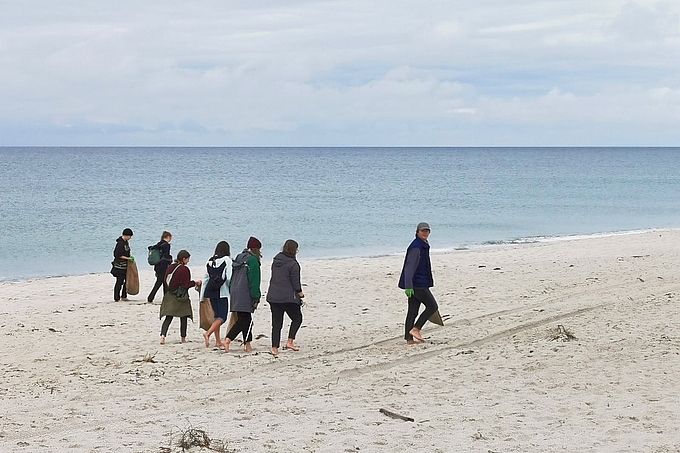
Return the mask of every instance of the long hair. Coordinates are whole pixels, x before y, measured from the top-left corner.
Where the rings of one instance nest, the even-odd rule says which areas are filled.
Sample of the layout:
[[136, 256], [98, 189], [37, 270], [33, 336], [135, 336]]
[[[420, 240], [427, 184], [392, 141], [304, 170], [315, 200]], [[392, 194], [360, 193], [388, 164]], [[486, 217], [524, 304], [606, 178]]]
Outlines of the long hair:
[[243, 252], [247, 252], [255, 256], [258, 260], [258, 262], [261, 262], [262, 255], [261, 250], [260, 248], [247, 248], [243, 250], [245, 251]]
[[183, 259], [188, 258], [190, 257], [190, 253], [186, 250], [180, 250], [177, 255], [175, 261], [175, 263], [177, 263], [181, 264], [183, 260]]
[[220, 241], [217, 245], [215, 249], [214, 256], [211, 258], [214, 262], [216, 258], [220, 258], [226, 256], [230, 256], [230, 246], [228, 242], [226, 241]]
[[295, 241], [291, 239], [287, 239], [282, 248], [282, 253], [292, 256], [296, 256], [297, 252], [298, 252], [299, 244]]

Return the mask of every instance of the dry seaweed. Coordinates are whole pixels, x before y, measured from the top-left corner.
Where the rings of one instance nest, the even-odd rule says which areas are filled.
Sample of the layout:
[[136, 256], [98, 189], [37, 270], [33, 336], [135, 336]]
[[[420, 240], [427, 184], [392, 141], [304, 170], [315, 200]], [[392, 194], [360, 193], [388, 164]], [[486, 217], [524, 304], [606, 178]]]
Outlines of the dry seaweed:
[[568, 330], [562, 325], [558, 325], [556, 329], [551, 330], [548, 339], [551, 341], [558, 341], [567, 342], [578, 339]]

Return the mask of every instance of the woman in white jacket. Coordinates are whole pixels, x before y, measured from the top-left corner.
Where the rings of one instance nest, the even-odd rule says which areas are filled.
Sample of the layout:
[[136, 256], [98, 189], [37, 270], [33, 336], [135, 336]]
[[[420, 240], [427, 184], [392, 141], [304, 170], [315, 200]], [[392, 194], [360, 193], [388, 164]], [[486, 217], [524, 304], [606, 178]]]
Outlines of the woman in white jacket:
[[203, 282], [200, 300], [202, 301], [209, 297], [215, 315], [214, 320], [209, 330], [203, 333], [206, 348], [210, 347], [210, 336], [214, 333], [216, 340], [216, 346], [220, 347], [222, 344], [220, 333], [220, 326], [227, 321], [229, 288], [229, 270], [231, 266], [230, 247], [227, 241], [222, 241], [217, 244], [214, 255], [206, 262], [206, 273]]

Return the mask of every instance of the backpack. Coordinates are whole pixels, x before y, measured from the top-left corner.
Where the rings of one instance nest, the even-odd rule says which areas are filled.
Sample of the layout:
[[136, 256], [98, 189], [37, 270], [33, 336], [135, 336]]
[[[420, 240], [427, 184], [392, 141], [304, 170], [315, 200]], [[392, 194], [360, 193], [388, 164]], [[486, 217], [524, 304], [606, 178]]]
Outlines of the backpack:
[[162, 253], [159, 247], [158, 247], [154, 246], [149, 246], [148, 249], [148, 256], [147, 258], [148, 264], [153, 266], [161, 262], [162, 258]]
[[209, 278], [208, 282], [206, 286], [206, 292], [219, 293], [222, 286], [226, 280], [224, 276], [226, 267], [226, 261], [216, 268], [208, 264], [206, 265], [207, 271]]

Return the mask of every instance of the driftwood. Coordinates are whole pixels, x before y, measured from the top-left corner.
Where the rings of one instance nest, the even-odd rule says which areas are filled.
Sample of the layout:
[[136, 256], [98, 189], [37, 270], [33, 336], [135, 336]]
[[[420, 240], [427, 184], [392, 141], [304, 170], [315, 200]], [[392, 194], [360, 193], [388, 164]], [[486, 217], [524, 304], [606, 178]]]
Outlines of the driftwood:
[[379, 411], [384, 414], [392, 418], [399, 419], [405, 421], [415, 422], [413, 418], [401, 415], [383, 408], [382, 407]]

